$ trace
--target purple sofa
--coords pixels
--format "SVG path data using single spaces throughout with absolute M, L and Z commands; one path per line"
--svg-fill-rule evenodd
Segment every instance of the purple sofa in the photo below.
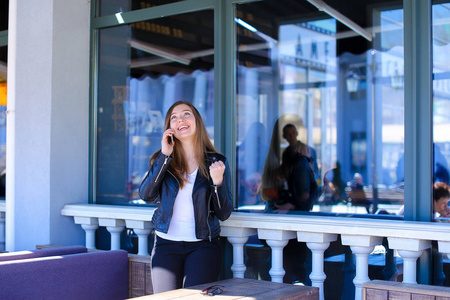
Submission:
M 1 284 L 0 293 L 0 299 L 62 299 L 87 300 L 92 299 L 99 300 L 103 299 L 107 300 L 126 299 L 128 286 L 128 253 L 123 250 L 84 252 L 82 248 L 62 249 L 68 247 L 53 248 L 54 252 L 48 249 L 29 251 L 37 256 L 19 259 L 18 256 L 27 254 L 13 253 L 9 256 L 15 260 L 4 260 L 4 254 L 0 255 L 0 280 Z M 69 254 L 70 250 L 79 252 L 74 254 Z M 50 254 L 50 256 L 43 255 Z
M 87 248 L 83 246 L 63 246 L 65 247 L 46 248 L 38 250 L 22 251 L 13 252 L 7 253 L 0 253 L 0 262 L 5 261 L 33 258 L 51 256 L 61 255 L 65 255 L 79 253 L 87 253 Z

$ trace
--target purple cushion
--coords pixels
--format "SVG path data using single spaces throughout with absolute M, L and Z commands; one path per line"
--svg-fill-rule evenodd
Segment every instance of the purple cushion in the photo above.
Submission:
M 65 255 L 79 253 L 83 253 L 87 252 L 87 248 L 83 246 L 63 246 L 65 247 L 46 248 L 38 250 L 22 251 L 13 252 L 7 253 L 0 253 L 0 261 L 6 261 L 24 259 L 42 257 L 60 255 Z
M 112 250 L 68 255 L 35 258 L 20 260 L 0 262 L 0 276 L 1 280 L 0 299 L 46 299 L 103 300 L 127 299 L 128 273 L 128 253 L 123 250 Z

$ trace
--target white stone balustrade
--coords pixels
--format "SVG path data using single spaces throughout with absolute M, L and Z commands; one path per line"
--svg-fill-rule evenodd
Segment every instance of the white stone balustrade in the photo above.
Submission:
M 126 228 L 131 228 L 138 236 L 138 254 L 144 255 L 148 255 L 148 237 L 152 229 L 150 221 L 153 215 L 154 207 L 148 207 L 124 206 L 107 205 L 85 204 L 77 204 L 73 205 L 66 205 L 63 209 L 61 213 L 66 216 L 73 216 L 76 224 L 80 224 L 86 233 L 86 248 L 95 249 L 95 231 L 99 226 L 106 227 L 111 234 L 111 250 L 120 249 L 120 233 Z
M 76 224 L 80 224 L 81 226 L 85 231 L 86 235 L 85 239 L 86 247 L 90 249 L 95 249 L 95 233 L 99 226 L 98 222 L 98 218 L 92 217 L 86 217 L 74 216 L 75 225 Z
M 153 227 L 150 221 L 127 220 L 126 220 L 126 227 L 128 228 L 132 228 L 134 232 L 138 237 L 138 255 L 149 255 L 148 246 L 148 236 L 149 236 L 151 232 Z
M 349 246 L 356 257 L 356 275 L 353 281 L 355 285 L 355 299 L 360 300 L 362 297 L 362 283 L 370 281 L 368 274 L 368 262 L 369 254 L 373 251 L 375 246 L 382 244 L 383 239 L 382 237 L 378 237 L 363 235 L 341 235 L 342 244 Z
M 311 250 L 312 254 L 312 271 L 310 275 L 312 286 L 315 286 L 319 288 L 319 294 L 320 300 L 324 300 L 324 282 L 326 278 L 326 274 L 324 272 L 324 251 L 329 248 L 330 242 L 337 241 L 337 234 L 312 233 L 310 232 L 297 232 L 297 238 L 299 242 L 306 242 L 307 247 Z
M 271 276 L 273 282 L 278 282 L 282 283 L 285 272 L 283 268 L 283 248 L 286 246 L 290 239 L 296 239 L 296 233 L 292 231 L 278 230 L 268 229 L 262 228 L 258 228 L 258 237 L 261 239 L 266 240 L 267 244 L 271 247 L 272 253 L 272 266 L 269 272 Z
M 117 250 L 121 249 L 120 240 L 120 236 L 121 232 L 125 229 L 125 221 L 123 220 L 118 219 L 100 218 L 99 221 L 99 226 L 106 227 L 111 236 L 111 245 L 110 249 L 113 250 Z
M 233 263 L 231 269 L 233 272 L 233 278 L 244 278 L 244 274 L 246 270 L 246 267 L 244 263 L 244 245 L 248 240 L 249 236 L 255 235 L 257 233 L 256 229 L 245 228 L 239 227 L 224 227 L 221 231 L 221 236 L 227 237 L 228 241 L 233 245 Z
M 272 250 L 272 268 L 270 272 L 273 281 L 281 282 L 285 273 L 283 266 L 283 248 L 290 239 L 296 239 L 301 242 L 305 242 L 313 254 L 312 270 L 310 277 L 312 285 L 320 287 L 321 294 L 323 300 L 323 283 L 326 277 L 324 271 L 323 254 L 331 242 L 336 240 L 339 235 L 343 245 L 348 245 L 356 258 L 355 299 L 361 299 L 360 288 L 363 282 L 368 281 L 368 257 L 374 246 L 382 244 L 384 238 L 388 238 L 389 248 L 397 251 L 404 260 L 404 282 L 416 283 L 416 259 L 431 245 L 431 241 L 437 241 L 441 253 L 450 254 L 450 224 L 427 222 L 418 222 L 395 220 L 305 215 L 290 215 L 233 212 L 229 219 L 221 224 L 222 228 L 221 235 L 227 238 L 233 246 L 233 264 L 231 268 L 235 277 L 243 277 L 246 269 L 244 262 L 244 246 L 250 236 L 257 234 L 259 239 L 264 239 Z M 106 226 L 114 228 L 118 231 L 121 226 L 134 229 L 139 238 L 139 253 L 147 253 L 148 234 L 151 229 L 150 222 L 154 208 L 150 207 L 121 206 L 86 204 L 75 205 L 66 205 L 62 211 L 62 215 L 74 217 L 76 223 L 81 225 L 86 231 L 86 244 L 95 245 L 95 226 Z
M 403 283 L 417 283 L 416 278 L 416 264 L 417 260 L 422 254 L 424 250 L 431 247 L 431 242 L 428 240 L 422 240 L 406 238 L 388 237 L 388 241 L 390 249 L 397 249 L 398 253 L 403 259 Z

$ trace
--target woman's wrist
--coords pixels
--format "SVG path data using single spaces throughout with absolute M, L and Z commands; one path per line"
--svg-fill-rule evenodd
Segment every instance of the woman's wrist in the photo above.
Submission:
M 165 151 L 161 150 L 161 153 L 165 156 L 169 157 L 170 155 L 171 154 L 167 154 L 163 152 Z

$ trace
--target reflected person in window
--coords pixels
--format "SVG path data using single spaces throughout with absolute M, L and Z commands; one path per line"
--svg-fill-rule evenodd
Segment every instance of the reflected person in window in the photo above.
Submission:
M 161 147 L 151 158 L 149 171 L 141 183 L 139 192 L 142 199 L 151 203 L 156 203 L 157 207 L 152 218 L 152 223 L 155 229 L 155 242 L 152 252 L 151 267 L 153 288 L 155 293 L 216 281 L 219 275 L 222 255 L 219 243 L 220 226 L 219 222 L 227 219 L 232 212 L 230 171 L 226 157 L 217 152 L 209 139 L 206 129 L 200 114 L 190 102 L 179 101 L 170 107 L 166 115 Z
M 448 206 L 448 205 L 450 198 L 450 188 L 446 183 L 442 182 L 438 182 L 434 184 L 433 196 L 434 202 L 434 217 L 437 218 L 450 218 L 450 210 Z
M 307 145 L 298 140 L 298 132 L 296 128 L 293 124 L 288 124 L 283 127 L 283 137 L 288 141 L 289 145 L 284 151 L 282 155 L 281 172 L 283 176 L 287 181 L 289 192 L 293 200 L 281 205 L 276 205 L 277 209 L 288 210 L 300 210 L 307 211 L 311 210 L 313 205 L 317 198 L 317 185 L 314 186 L 316 178 L 313 168 L 315 161 L 312 157 L 313 149 Z
M 436 182 L 433 186 L 433 205 L 434 219 L 439 222 L 449 222 L 450 220 L 446 219 L 438 219 L 441 218 L 450 218 L 450 210 L 448 206 L 450 199 L 450 186 L 443 182 Z M 404 204 L 398 211 L 396 215 L 404 215 Z

